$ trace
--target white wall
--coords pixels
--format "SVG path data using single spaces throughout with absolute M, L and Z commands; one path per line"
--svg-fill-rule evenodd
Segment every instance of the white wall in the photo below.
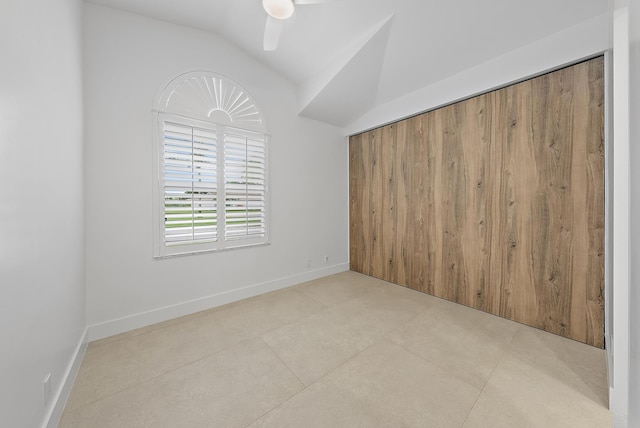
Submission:
M 4 0 L 0 14 L 0 165 L 0 307 L 0 427 L 33 428 L 51 421 L 55 425 L 61 406 L 54 407 L 57 397 L 64 394 L 71 382 L 65 383 L 82 341 L 85 323 L 84 269 L 83 250 L 82 117 L 81 3 L 76 0 Z M 51 376 L 51 398 L 45 404 L 43 381 L 48 372 Z
M 86 245 L 87 315 L 91 340 L 331 273 L 348 269 L 348 213 L 347 144 L 342 129 L 298 117 L 295 88 L 274 72 L 247 56 L 234 46 L 211 34 L 96 5 L 86 4 L 84 53 L 86 122 Z M 156 260 L 152 259 L 152 103 L 156 92 L 163 82 L 185 71 L 205 69 L 228 76 L 250 91 L 263 111 L 270 133 L 271 246 Z M 329 256 L 329 264 L 324 263 L 324 255 Z
M 351 135 L 389 123 L 463 99 L 504 86 L 605 51 L 610 48 L 608 35 L 609 17 L 604 14 L 490 60 L 431 85 L 418 90 L 375 108 L 348 126 L 347 133 Z
M 613 428 L 624 428 L 628 427 L 629 389 L 629 274 L 629 175 L 630 171 L 629 120 L 629 27 L 628 8 L 626 0 L 620 1 L 616 0 L 616 6 L 612 16 L 613 48 L 613 182 L 612 190 L 613 196 L 613 324 L 612 332 L 613 340 L 608 350 L 612 355 L 613 365 L 610 394 L 610 406 Z
M 632 218 L 630 236 L 630 297 L 629 301 L 630 311 L 630 345 L 629 400 L 628 427 L 640 427 L 640 220 L 640 167 L 640 120 L 640 66 L 640 3 L 632 0 L 629 4 L 629 29 L 630 33 L 629 74 L 632 78 L 630 82 L 630 117 L 635 118 L 630 123 L 630 163 L 634 166 L 631 170 L 630 185 L 630 218 Z

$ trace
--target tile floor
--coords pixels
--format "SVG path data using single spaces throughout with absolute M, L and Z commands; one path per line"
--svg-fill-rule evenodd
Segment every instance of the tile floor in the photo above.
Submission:
M 344 272 L 297 286 L 91 343 L 59 426 L 63 428 L 78 427 L 454 427 L 472 428 L 557 427 L 601 428 L 610 427 L 604 351 L 353 272 Z

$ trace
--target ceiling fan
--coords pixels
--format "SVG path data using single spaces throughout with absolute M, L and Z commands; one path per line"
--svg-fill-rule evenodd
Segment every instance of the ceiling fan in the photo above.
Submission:
M 295 6 L 325 3 L 330 2 L 334 0 L 262 0 L 263 7 L 268 14 L 265 26 L 264 41 L 263 47 L 265 51 L 272 51 L 277 49 L 282 29 L 284 25 L 284 21 L 292 16 L 294 12 Z

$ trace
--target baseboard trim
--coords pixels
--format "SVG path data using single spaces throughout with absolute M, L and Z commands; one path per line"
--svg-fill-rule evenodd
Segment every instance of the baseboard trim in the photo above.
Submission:
M 611 413 L 611 428 L 627 428 L 628 426 L 628 422 L 626 417 L 622 415 L 612 412 Z
M 76 348 L 72 358 L 64 374 L 62 381 L 56 391 L 51 404 L 45 417 L 42 428 L 56 428 L 59 423 L 81 365 L 88 345 L 87 336 L 87 330 L 86 327 Z
M 182 316 L 187 315 L 262 294 L 284 288 L 315 279 L 349 270 L 349 263 L 347 262 L 305 272 L 298 274 L 240 288 L 177 304 L 168 306 L 137 314 L 87 326 L 87 337 L 89 342 L 97 340 Z

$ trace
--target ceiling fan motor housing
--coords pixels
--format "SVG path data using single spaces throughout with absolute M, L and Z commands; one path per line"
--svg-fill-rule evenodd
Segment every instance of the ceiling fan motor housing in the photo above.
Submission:
M 294 10 L 294 5 L 293 0 L 263 0 L 262 3 L 265 10 L 268 14 L 274 18 L 282 20 L 290 18 L 293 14 Z

